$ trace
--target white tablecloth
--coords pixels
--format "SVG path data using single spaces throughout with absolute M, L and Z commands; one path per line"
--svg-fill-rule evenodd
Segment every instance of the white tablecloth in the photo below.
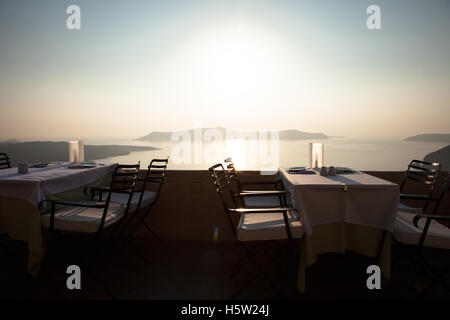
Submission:
M 0 196 L 19 198 L 27 201 L 36 206 L 40 201 L 45 199 L 45 195 L 55 194 L 78 188 L 91 183 L 105 175 L 114 168 L 115 164 L 110 164 L 100 165 L 94 168 L 84 169 L 67 169 L 67 163 L 51 167 L 43 168 L 30 168 L 29 173 L 23 174 L 19 174 L 17 168 L 12 168 L 0 170 Z
M 399 200 L 399 185 L 364 173 L 358 173 L 324 177 L 319 174 L 289 174 L 285 168 L 280 168 L 279 172 L 286 189 L 290 192 L 292 204 L 300 213 L 301 221 L 304 227 L 306 236 L 310 235 L 314 226 L 338 222 L 346 222 L 386 230 L 392 232 L 396 218 Z

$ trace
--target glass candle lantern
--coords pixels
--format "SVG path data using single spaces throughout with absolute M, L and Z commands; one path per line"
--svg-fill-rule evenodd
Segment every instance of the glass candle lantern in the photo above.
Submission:
M 316 169 L 321 168 L 324 164 L 324 144 L 322 143 L 309 143 L 309 161 L 310 167 Z
M 70 141 L 69 144 L 69 162 L 72 163 L 79 163 L 84 161 L 84 142 L 82 141 Z

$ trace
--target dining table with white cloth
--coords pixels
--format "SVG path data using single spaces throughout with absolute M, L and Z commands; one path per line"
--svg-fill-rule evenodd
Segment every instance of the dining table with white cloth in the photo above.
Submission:
M 79 166 L 72 167 L 67 163 L 59 163 L 45 167 L 29 168 L 28 173 L 18 173 L 17 167 L 0 170 L 0 233 L 7 233 L 11 238 L 28 242 L 28 270 L 32 275 L 36 275 L 45 251 L 45 244 L 42 238 L 39 204 L 42 200 L 60 198 L 68 200 L 75 200 L 81 196 L 85 187 L 91 185 L 103 185 L 109 178 L 116 164 L 99 164 L 85 167 Z
M 389 280 L 390 274 L 391 236 L 396 218 L 399 202 L 399 185 L 362 172 L 355 172 L 347 174 L 338 174 L 334 176 L 321 176 L 318 171 L 314 174 L 291 173 L 285 168 L 279 168 L 279 174 L 286 190 L 289 191 L 291 204 L 300 214 L 300 220 L 304 228 L 305 236 L 300 240 L 301 248 L 301 256 L 297 284 L 299 291 L 304 293 L 305 287 L 305 270 L 315 262 L 319 254 L 329 252 L 344 253 L 349 250 L 372 257 L 378 256 L 382 274 Z

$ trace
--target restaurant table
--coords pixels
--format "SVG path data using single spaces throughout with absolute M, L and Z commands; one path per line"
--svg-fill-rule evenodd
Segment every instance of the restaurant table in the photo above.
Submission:
M 110 181 L 112 171 L 116 164 L 104 164 L 89 168 L 70 169 L 67 163 L 63 163 L 41 168 L 29 168 L 29 173 L 19 174 L 17 168 L 11 168 L 0 170 L 0 233 L 8 233 L 11 238 L 27 242 L 28 246 L 28 270 L 34 277 L 38 273 L 40 264 L 45 253 L 45 243 L 42 235 L 40 217 L 41 213 L 38 207 L 40 201 L 46 199 L 63 199 L 71 201 L 86 198 L 83 191 L 86 186 L 95 186 L 104 185 Z
M 386 279 L 390 280 L 391 237 L 397 213 L 399 201 L 399 186 L 391 182 L 360 172 L 348 174 L 339 174 L 335 176 L 321 176 L 318 171 L 314 174 L 307 174 L 289 173 L 286 168 L 279 168 L 279 175 L 284 184 L 286 190 L 289 191 L 291 204 L 300 214 L 300 220 L 304 228 L 305 236 L 300 240 L 301 254 L 297 283 L 300 292 L 304 292 L 306 268 L 314 264 L 319 254 L 328 252 L 345 253 L 348 249 L 370 257 L 379 257 L 379 265 L 382 273 Z

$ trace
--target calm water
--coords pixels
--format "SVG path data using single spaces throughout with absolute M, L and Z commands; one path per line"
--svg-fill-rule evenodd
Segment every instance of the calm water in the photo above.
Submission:
M 407 164 L 414 159 L 423 159 L 426 154 L 437 150 L 447 145 L 446 143 L 434 143 L 412 142 L 392 140 L 364 140 L 340 138 L 334 138 L 323 141 L 325 148 L 324 162 L 326 166 L 343 166 L 361 170 L 399 171 L 404 170 Z M 214 163 L 221 162 L 227 157 L 233 157 L 239 169 L 261 169 L 262 165 L 258 162 L 258 150 L 252 149 L 248 142 L 242 141 L 235 142 L 227 144 L 213 143 L 204 143 L 197 151 L 196 156 L 194 148 L 190 148 L 191 155 L 182 152 L 177 154 L 186 155 L 186 163 L 175 163 L 170 160 L 169 169 L 205 169 Z M 120 156 L 97 160 L 99 162 L 137 163 L 139 160 L 143 166 L 147 166 L 151 159 L 165 157 L 172 154 L 173 149 L 177 147 L 177 143 L 171 142 L 158 143 L 127 140 L 103 141 L 97 140 L 86 140 L 85 144 L 114 144 L 152 146 L 160 148 L 160 150 L 135 152 L 125 156 Z M 309 166 L 308 149 L 309 140 L 301 141 L 279 141 L 279 166 Z

